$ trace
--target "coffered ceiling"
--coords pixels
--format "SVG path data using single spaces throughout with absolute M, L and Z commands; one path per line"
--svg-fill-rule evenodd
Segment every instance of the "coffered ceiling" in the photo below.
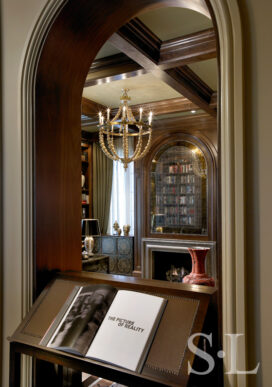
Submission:
M 216 117 L 217 67 L 215 34 L 210 18 L 198 12 L 183 8 L 176 8 L 172 7 L 154 10 L 140 15 L 126 24 L 109 39 L 100 50 L 88 73 L 83 91 L 82 118 L 82 124 L 84 130 L 95 131 L 96 129 L 98 111 L 108 107 L 115 108 L 119 106 L 122 89 L 126 88 L 130 89 L 131 104 L 154 110 L 158 118 L 181 116 L 185 114 L 194 114 L 206 112 L 210 116 Z

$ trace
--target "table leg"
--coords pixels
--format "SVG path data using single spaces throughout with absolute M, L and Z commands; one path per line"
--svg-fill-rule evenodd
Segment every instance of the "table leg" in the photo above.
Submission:
M 16 346 L 15 344 L 11 342 L 10 345 L 10 366 L 9 385 L 11 387 L 20 387 L 21 365 L 21 354 L 20 352 L 16 352 Z

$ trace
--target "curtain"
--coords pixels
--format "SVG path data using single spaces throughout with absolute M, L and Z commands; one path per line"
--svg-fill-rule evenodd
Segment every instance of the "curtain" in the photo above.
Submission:
M 94 143 L 93 146 L 93 214 L 95 219 L 99 219 L 99 222 L 102 234 L 106 234 L 108 228 L 111 196 L 112 186 L 113 164 L 112 160 L 105 156 L 100 147 L 99 144 Z
M 108 233 L 112 234 L 113 230 L 113 223 L 117 221 L 123 233 L 123 226 L 127 224 L 131 225 L 130 231 L 130 235 L 134 235 L 134 163 L 132 162 L 128 164 L 127 170 L 125 170 L 123 164 L 117 161 L 113 161 L 113 174 L 112 193 L 111 198 L 109 222 Z M 133 152 L 133 139 L 129 138 L 129 153 Z M 118 144 L 119 146 L 119 152 L 122 145 L 122 141 L 116 142 L 118 154 Z

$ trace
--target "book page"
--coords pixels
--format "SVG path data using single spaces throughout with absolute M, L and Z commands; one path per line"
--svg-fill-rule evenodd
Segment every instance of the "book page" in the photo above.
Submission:
M 139 371 L 142 365 L 166 304 L 166 300 L 162 298 L 142 293 L 123 290 L 119 290 L 102 323 L 86 355 L 88 357 L 106 362 L 135 371 Z
M 94 286 L 86 286 L 82 287 L 77 295 L 74 299 L 55 332 L 47 345 L 49 347 L 69 352 L 80 355 L 85 355 L 100 325 L 103 320 L 110 305 L 116 293 L 116 289 L 106 285 L 96 285 Z

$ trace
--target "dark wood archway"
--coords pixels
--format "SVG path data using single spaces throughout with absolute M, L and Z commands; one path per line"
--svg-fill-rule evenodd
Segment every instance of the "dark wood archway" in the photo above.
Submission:
M 81 169 L 80 150 L 80 132 L 81 100 L 83 87 L 87 72 L 97 52 L 108 38 L 123 24 L 139 13 L 153 8 L 167 6 L 180 6 L 193 8 L 202 7 L 200 0 L 141 0 L 129 1 L 117 0 L 113 1 L 101 0 L 69 0 L 56 19 L 46 37 L 37 68 L 36 89 L 35 156 L 35 245 L 36 267 L 37 271 L 54 269 L 65 270 L 81 270 L 81 232 L 80 228 L 81 208 L 80 173 Z

